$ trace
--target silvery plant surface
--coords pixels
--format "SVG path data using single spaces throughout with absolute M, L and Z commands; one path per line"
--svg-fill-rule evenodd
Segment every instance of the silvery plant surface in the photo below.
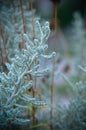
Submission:
M 34 96 L 34 98 L 27 94 L 27 90 L 31 88 L 33 85 L 33 78 L 34 76 L 37 77 L 45 75 L 50 72 L 48 68 L 43 69 L 45 70 L 38 71 L 38 69 L 40 66 L 40 61 L 44 58 L 51 58 L 56 55 L 54 51 L 51 55 L 46 55 L 45 52 L 48 47 L 45 43 L 49 36 L 50 31 L 48 22 L 45 22 L 44 25 L 41 26 L 39 20 L 35 20 L 34 22 L 36 30 L 35 33 L 36 37 L 37 38 L 33 39 L 26 34 L 28 33 L 23 33 L 23 37 L 25 42 L 25 49 L 20 50 L 22 51 L 17 50 L 15 55 L 14 58 L 11 58 L 12 63 L 6 63 L 6 67 L 7 67 L 8 71 L 7 73 L 3 72 L 0 73 L 0 128 L 4 128 L 4 127 L 12 124 L 16 124 L 20 125 L 24 124 L 28 124 L 30 121 L 29 119 L 23 118 L 21 113 L 27 109 L 27 107 L 26 103 L 31 103 L 31 104 L 39 106 L 40 105 L 46 105 L 46 102 L 37 100 Z M 22 36 L 18 38 L 22 39 Z

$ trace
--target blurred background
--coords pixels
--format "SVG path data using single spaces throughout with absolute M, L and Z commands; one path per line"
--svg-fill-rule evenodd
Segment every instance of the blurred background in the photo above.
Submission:
M 76 82 L 79 82 L 79 80 L 84 80 L 84 76 L 85 76 L 78 66 L 80 65 L 84 67 L 86 64 L 86 58 L 85 54 L 86 46 L 86 1 L 84 0 L 71 0 L 73 1 L 67 0 L 33 0 L 33 5 L 35 9 L 36 7 L 36 12 L 41 18 L 49 21 L 50 22 L 50 26 L 51 32 L 50 36 L 47 42 L 48 46 L 49 46 L 48 50 L 48 54 L 49 53 L 53 51 L 56 51 L 57 54 L 56 59 L 54 78 L 54 85 L 56 94 L 55 99 L 55 105 L 58 99 L 61 104 L 61 101 L 66 104 L 68 104 L 68 99 L 74 97 L 71 86 L 75 86 Z M 50 86 L 49 82 L 51 81 L 51 76 L 48 76 L 42 79 L 44 85 L 43 89 L 46 86 Z M 52 63 L 47 63 L 47 65 L 45 64 L 45 60 L 43 65 L 52 68 Z M 59 75 L 58 73 L 60 72 L 60 76 L 57 75 Z M 42 86 L 42 82 L 41 85 L 39 86 Z M 44 93 L 46 90 L 45 88 Z
M 30 10 L 35 9 L 36 13 L 35 11 L 34 18 L 35 16 L 35 15 L 40 17 L 41 19 L 41 21 L 49 21 L 51 31 L 50 36 L 47 42 L 48 46 L 48 50 L 47 53 L 49 53 L 53 51 L 56 51 L 57 55 L 56 56 L 56 62 L 54 67 L 55 71 L 54 78 L 54 84 L 56 90 L 57 88 L 56 95 L 59 96 L 59 95 L 67 97 L 68 94 L 68 98 L 71 92 L 71 88 L 68 86 L 72 86 L 70 82 L 68 81 L 73 81 L 73 85 L 81 79 L 84 79 L 84 77 L 82 73 L 79 69 L 78 66 L 80 65 L 84 67 L 86 64 L 86 58 L 85 54 L 86 48 L 86 1 L 84 0 L 71 0 L 73 1 L 67 0 L 22 0 L 22 4 L 26 6 L 22 8 L 25 9 L 25 7 Z M 9 14 L 10 5 L 12 5 L 16 14 L 16 5 L 18 6 L 17 11 L 20 6 L 20 5 L 19 1 L 15 0 L 5 0 L 7 1 L 0 0 L 0 11 L 2 11 L 2 16 L 4 16 L 2 10 L 4 9 L 1 7 L 5 6 L 8 8 L 7 10 Z M 51 88 L 49 88 L 50 87 L 52 74 L 45 77 L 43 77 L 40 81 L 38 80 L 39 87 L 40 86 L 48 86 L 48 91 Z M 42 67 L 47 66 L 51 69 L 51 74 L 53 66 L 52 61 L 47 62 L 45 61 L 42 62 Z M 2 39 L 3 39 L 2 31 L 0 30 L 0 34 Z M 3 30 L 4 26 L 3 24 L 2 30 Z M 1 48 L 1 44 L 0 42 L 0 46 Z M 62 96 L 62 100 L 64 99 Z M 11 32 L 9 35 L 12 34 Z M 11 17 L 10 14 L 9 17 Z M 2 21 L 1 21 L 2 23 L 4 22 Z M 12 46 L 15 47 L 15 46 L 16 45 Z M 42 87 L 43 89 L 45 88 L 43 87 Z M 47 89 L 43 90 L 46 91 L 46 90 Z M 8 48 L 9 50 L 9 45 Z M 14 1 L 14 5 L 13 3 Z M 42 84 L 43 81 L 43 85 Z
M 46 67 L 50 68 L 50 73 L 47 75 L 43 77 L 39 78 L 36 79 L 36 89 L 37 87 L 36 93 L 39 97 L 43 97 L 43 99 L 47 100 L 49 105 L 53 103 L 49 100 L 53 97 L 53 102 L 56 110 L 58 103 L 67 105 L 69 104 L 69 100 L 75 97 L 74 93 L 73 88 L 76 87 L 76 83 L 80 81 L 80 80 L 84 81 L 85 80 L 85 76 L 83 72 L 81 70 L 79 66 L 85 67 L 86 65 L 86 0 L 23 0 L 17 1 L 19 0 L 0 0 L 0 62 L 1 62 L 1 58 L 6 59 L 3 56 L 6 57 L 5 52 L 5 50 L 10 51 L 10 49 L 13 57 L 13 51 L 16 46 L 12 45 L 13 39 L 15 42 L 14 33 L 19 35 L 22 31 L 20 30 L 15 31 L 10 28 L 9 28 L 9 24 L 10 24 L 12 28 L 13 24 L 9 21 L 14 22 L 15 29 L 16 25 L 18 25 L 17 28 L 18 29 L 20 25 L 19 24 L 16 23 L 22 21 L 22 14 L 20 17 L 22 10 L 24 11 L 28 12 L 34 10 L 35 13 L 27 13 L 23 12 L 23 14 L 26 19 L 26 23 L 28 24 L 29 18 L 29 16 L 33 18 L 33 17 L 38 16 L 40 17 L 40 22 L 49 21 L 50 25 L 51 32 L 47 42 L 48 47 L 47 54 L 52 52 L 53 51 L 57 52 L 56 53 L 55 62 L 52 60 L 46 61 L 48 60 L 42 60 L 41 67 L 39 68 L 40 70 Z M 45 114 L 39 111 L 38 110 L 38 115 L 40 112 L 40 120 L 44 120 L 46 113 Z M 22 47 L 21 45 L 17 46 L 20 50 Z M 4 48 L 2 43 L 6 43 L 6 48 L 4 45 Z M 22 2 L 22 9 L 21 8 L 20 1 L 23 1 Z M 9 30 L 7 30 L 9 34 L 6 33 L 5 29 L 7 29 Z M 52 91 L 52 87 L 53 87 L 54 93 L 53 95 Z M 4 64 L 0 63 L 0 67 Z M 18 11 L 20 11 L 20 14 L 18 14 Z M 49 111 L 47 112 L 48 114 L 46 115 L 49 115 Z M 6 19 L 7 19 L 8 22 L 6 23 Z M 33 25 L 32 24 L 31 22 L 31 28 Z M 17 6 L 16 8 L 16 3 L 18 4 Z M 7 25 L 8 24 L 8 28 L 7 28 L 6 24 Z M 29 29 L 28 31 L 28 36 L 29 34 Z M 4 21 L 5 16 L 8 16 L 6 17 Z M 8 44 L 8 42 L 11 43 L 11 44 Z M 1 51 L 2 53 L 2 57 L 1 56 Z M 9 15 L 5 14 L 8 13 Z M 25 33 L 24 30 L 23 33 Z M 6 8 L 3 7 L 5 6 Z M 5 38 L 5 42 L 4 41 Z

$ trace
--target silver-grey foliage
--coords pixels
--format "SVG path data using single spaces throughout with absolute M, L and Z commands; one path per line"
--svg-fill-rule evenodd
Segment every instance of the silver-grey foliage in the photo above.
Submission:
M 55 129 L 55 130 L 59 129 L 57 130 L 86 130 L 86 81 L 80 81 L 75 84 L 77 85 L 73 87 L 75 93 L 75 97 L 72 99 L 71 99 L 69 104 L 68 107 L 65 108 L 65 107 L 60 108 L 60 111 L 58 112 L 57 123 Z M 86 68 L 84 68 L 80 66 L 78 67 L 86 73 Z
M 39 65 L 40 67 L 40 62 L 41 58 L 51 58 L 56 54 L 54 53 L 50 54 L 50 57 L 49 55 L 45 55 L 45 52 L 48 47 L 45 43 L 49 36 L 50 31 L 48 22 L 45 22 L 43 26 L 40 25 L 39 21 L 35 21 L 35 25 L 37 29 L 37 31 L 36 35 L 38 36 L 37 38 L 32 40 L 33 39 L 29 38 L 27 34 L 23 34 L 24 39 L 26 47 L 26 49 L 22 49 L 21 52 L 17 50 L 16 53 L 15 57 L 11 59 L 11 64 L 7 63 L 6 64 L 8 71 L 7 75 L 5 72 L 0 73 L 0 126 L 2 126 L 3 127 L 8 125 L 9 124 L 26 124 L 31 120 L 27 119 L 23 119 L 20 115 L 23 110 L 27 109 L 25 102 L 28 102 L 34 105 L 45 105 L 46 103 L 42 101 L 39 101 L 35 98 L 30 97 L 27 93 L 27 90 L 31 88 L 33 85 L 33 76 L 39 76 L 46 75 L 49 71 L 49 69 L 45 68 L 44 70 L 40 71 L 38 71 Z M 22 102 L 23 100 L 23 104 Z

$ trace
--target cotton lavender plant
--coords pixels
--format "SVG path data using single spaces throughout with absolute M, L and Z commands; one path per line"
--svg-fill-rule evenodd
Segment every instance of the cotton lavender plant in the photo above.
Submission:
M 0 19 L 1 23 L 4 36 L 5 40 L 4 43 L 6 44 L 6 48 L 8 52 L 9 57 L 13 57 L 15 54 L 16 49 L 21 50 L 22 46 L 22 43 L 23 33 L 25 33 L 24 30 L 24 25 L 26 30 L 26 31 L 29 36 L 29 37 L 33 37 L 34 33 L 33 35 L 33 25 L 35 29 L 36 29 L 35 25 L 32 24 L 32 16 L 34 13 L 35 17 L 34 16 L 34 21 L 39 19 L 40 18 L 35 15 L 35 14 L 35 10 L 29 10 L 29 8 L 27 8 L 26 4 L 22 7 L 24 11 L 24 22 L 26 23 L 23 23 L 22 16 L 21 8 L 19 6 L 14 8 L 12 4 L 8 5 L 11 7 L 9 8 L 6 6 L 2 6 L 1 9 L 0 13 L 1 11 Z M 2 37 L 0 35 L 0 40 L 3 52 L 4 52 L 3 41 Z M 18 2 L 20 1 L 16 2 L 17 5 L 16 6 L 21 4 Z M 35 24 L 35 22 L 33 23 Z M 22 35 L 22 39 L 21 37 Z M 13 43 L 14 41 L 14 45 Z
M 28 33 L 24 33 L 23 36 L 25 43 L 25 49 L 20 50 L 22 51 L 17 50 L 15 55 L 14 58 L 11 58 L 12 63 L 6 63 L 6 66 L 8 70 L 8 74 L 4 72 L 0 73 L 0 128 L 4 128 L 5 127 L 13 125 L 11 124 L 18 125 L 16 124 L 20 125 L 27 124 L 31 121 L 29 119 L 23 118 L 21 112 L 27 110 L 28 108 L 26 104 L 27 103 L 32 103 L 30 104 L 35 105 L 39 106 L 42 105 L 46 105 L 46 102 L 37 100 L 35 97 L 30 97 L 27 92 L 28 90 L 29 89 L 33 87 L 33 77 L 39 77 L 47 74 L 48 72 L 49 74 L 49 69 L 47 68 L 43 69 L 45 70 L 38 71 L 39 66 L 40 68 L 40 63 L 43 58 L 52 58 L 55 54 L 55 52 L 51 53 L 53 54 L 47 55 L 45 54 L 46 50 L 48 47 L 45 43 L 49 36 L 50 31 L 48 22 L 45 22 L 43 26 L 42 27 L 40 23 L 38 20 L 34 21 L 34 22 L 37 29 L 36 36 L 38 36 L 34 39 L 32 39 L 26 34 Z M 21 36 L 20 38 L 22 38 Z
M 81 60 L 85 54 L 84 55 L 85 51 L 84 48 L 85 50 L 85 39 L 86 41 L 85 36 L 86 32 L 84 26 L 85 22 L 84 24 L 84 20 L 81 16 L 79 12 L 76 12 L 74 15 L 74 20 L 72 24 L 71 34 L 69 38 L 70 40 L 68 41 L 72 44 L 70 45 L 72 50 L 71 50 L 74 56 L 75 54 L 77 58 L 75 59 L 79 65 L 81 62 Z
M 57 130 L 72 130 L 70 129 L 75 130 L 85 130 L 86 128 L 86 80 L 83 81 L 81 80 L 74 85 L 72 87 L 74 94 L 74 98 L 71 99 L 68 106 L 67 107 L 65 106 L 61 106 L 59 110 L 58 108 L 57 120 L 56 118 L 57 121 L 56 126 L 54 128 L 55 130 L 59 129 Z M 80 68 L 82 72 L 83 70 L 83 73 L 86 73 L 86 68 L 84 68 L 81 66 L 79 66 L 79 70 Z

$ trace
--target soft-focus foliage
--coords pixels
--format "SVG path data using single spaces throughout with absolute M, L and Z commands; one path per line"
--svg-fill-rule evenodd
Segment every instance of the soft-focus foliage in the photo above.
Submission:
M 86 47 L 85 42 L 85 38 L 86 32 L 84 26 L 84 21 L 78 12 L 74 16 L 74 21 L 68 33 L 64 30 L 60 30 L 59 23 L 58 21 L 58 28 L 54 37 L 54 29 L 51 34 L 50 33 L 49 22 L 47 22 L 36 15 L 36 10 L 32 8 L 31 1 L 24 0 L 12 1 L 8 0 L 6 1 L 2 1 L 2 6 L 0 5 L 0 55 L 1 53 L 0 61 L 0 92 L 0 126 L 1 130 L 5 129 L 9 129 L 13 130 L 18 129 L 17 126 L 27 126 L 22 128 L 26 130 L 32 129 L 43 130 L 47 129 L 60 130 L 86 130 L 86 81 L 85 77 L 86 69 L 84 66 L 86 65 L 86 60 L 85 51 Z M 56 52 L 50 53 L 53 49 L 53 48 L 59 51 L 61 55 L 54 57 Z M 56 42 L 56 48 L 54 47 L 54 42 Z M 48 45 L 50 50 L 49 49 L 47 53 Z M 53 60 L 46 60 L 53 58 Z M 48 55 L 46 54 L 51 53 Z
M 28 37 L 28 33 L 25 33 L 21 32 L 20 37 L 15 35 L 17 34 L 9 30 L 14 30 L 14 26 L 13 25 L 11 29 L 8 25 L 8 22 L 4 28 L 8 33 L 8 35 L 7 44 L 10 48 L 11 49 L 13 49 L 14 48 L 10 46 L 11 42 L 12 42 L 13 47 L 15 45 L 16 50 L 14 58 L 11 58 L 11 63 L 6 63 L 6 66 L 8 70 L 8 72 L 7 74 L 3 72 L 1 73 L 0 74 L 0 127 L 2 127 L 2 128 L 8 125 L 14 124 L 18 124 L 22 125 L 23 124 L 21 123 L 26 124 L 31 120 L 27 119 L 22 119 L 22 111 L 26 111 L 24 110 L 27 109 L 26 103 L 24 102 L 28 102 L 34 105 L 39 106 L 46 105 L 46 103 L 42 101 L 38 101 L 38 99 L 30 97 L 27 93 L 28 89 L 31 89 L 33 85 L 33 78 L 34 76 L 39 77 L 43 75 L 46 75 L 49 71 L 49 69 L 45 68 L 44 70 L 38 71 L 39 65 L 40 67 L 40 62 L 41 58 L 51 58 L 56 54 L 54 53 L 53 53 L 49 55 L 45 55 L 46 50 L 48 47 L 45 43 L 49 36 L 50 31 L 48 22 L 45 22 L 44 25 L 41 26 L 40 22 L 36 19 L 34 20 L 35 32 L 35 38 L 33 38 L 32 34 L 32 30 L 31 21 L 26 21 L 29 23 L 28 25 L 30 32 Z M 22 43 L 22 37 L 23 37 L 25 44 L 25 49 L 22 48 L 20 52 L 16 46 L 17 44 Z M 23 30 L 20 22 L 15 26 L 19 27 L 20 31 Z M 12 33 L 12 38 L 10 42 L 9 38 L 11 35 L 10 33 Z M 9 17 L 8 19 L 6 19 L 9 23 L 10 27 L 12 24 L 10 24 L 10 20 L 8 21 Z M 27 13 L 30 14 L 31 14 L 31 12 Z M 4 20 L 3 18 L 2 16 L 2 20 Z M 29 18 L 30 20 L 30 15 Z M 8 42 L 9 40 L 9 44 Z M 22 102 L 23 100 L 23 104 Z

